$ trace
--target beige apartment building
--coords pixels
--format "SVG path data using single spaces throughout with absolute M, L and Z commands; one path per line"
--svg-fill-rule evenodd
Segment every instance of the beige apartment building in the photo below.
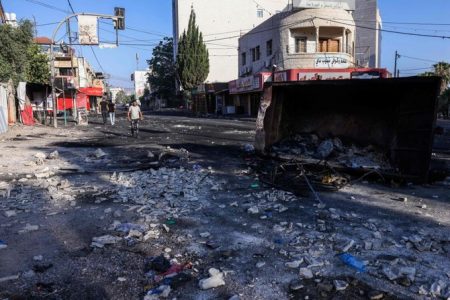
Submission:
M 340 8 L 314 8 L 308 9 L 294 10 L 277 14 L 243 36 L 239 40 L 239 73 L 240 77 L 258 73 L 292 69 L 342 69 L 355 67 L 355 34 L 356 30 L 351 11 Z M 346 23 L 333 21 L 335 19 L 346 19 Z

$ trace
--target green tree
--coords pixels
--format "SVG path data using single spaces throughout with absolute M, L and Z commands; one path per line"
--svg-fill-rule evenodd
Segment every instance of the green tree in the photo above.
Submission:
M 40 52 L 39 46 L 33 43 L 33 26 L 30 21 L 26 20 L 20 22 L 18 27 L 14 27 L 9 25 L 4 25 L 0 26 L 0 82 L 6 82 L 11 78 L 16 86 L 19 81 L 26 81 L 36 83 L 48 83 L 50 74 L 48 57 L 44 54 Z
M 26 71 L 26 82 L 36 83 L 47 84 L 51 81 L 49 79 L 50 75 L 49 60 L 47 55 L 41 52 L 40 47 L 36 44 L 31 44 L 28 49 L 27 56 L 28 63 Z
M 151 71 L 148 75 L 148 81 L 155 96 L 166 99 L 170 102 L 175 97 L 175 87 L 176 73 L 173 54 L 173 39 L 165 36 L 164 39 L 153 49 L 152 58 L 147 61 Z
M 123 91 L 119 91 L 117 94 L 115 99 L 116 103 L 124 104 L 129 102 L 130 101 L 130 97 L 126 95 L 127 94 Z
M 209 56 L 207 48 L 203 41 L 203 37 L 196 23 L 196 16 L 194 11 L 192 8 L 187 30 L 188 32 L 184 31 L 179 41 L 177 57 L 177 64 L 176 64 L 178 76 L 183 89 L 189 91 L 205 81 L 209 73 Z
M 11 78 L 16 86 L 19 81 L 26 81 L 26 71 L 29 65 L 28 49 L 31 45 L 33 36 L 32 31 L 33 27 L 31 22 L 26 20 L 19 23 L 19 26 L 16 28 L 9 25 L 4 25 L 0 26 L 0 81 L 5 82 Z
M 420 74 L 422 76 L 438 76 L 442 79 L 441 83 L 439 101 L 439 105 L 438 110 L 443 113 L 446 118 L 448 118 L 448 111 L 450 99 L 450 90 L 449 86 L 450 80 L 450 63 L 442 61 L 433 65 L 433 71 Z

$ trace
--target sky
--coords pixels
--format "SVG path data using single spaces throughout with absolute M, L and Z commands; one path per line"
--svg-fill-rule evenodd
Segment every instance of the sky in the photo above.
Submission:
M 172 36 L 172 0 L 70 0 L 74 11 L 104 14 L 114 14 L 114 7 L 124 7 L 126 11 L 126 23 L 127 29 L 119 32 L 119 39 L 122 44 L 118 48 L 108 49 L 101 49 L 97 47 L 75 46 L 78 55 L 86 57 L 95 69 L 110 74 L 110 85 L 129 88 L 133 86 L 129 76 L 136 68 L 143 69 L 147 67 L 146 60 L 151 58 L 152 49 L 164 36 Z M 383 22 L 383 29 L 388 30 L 420 34 L 444 36 L 450 37 L 450 0 L 445 0 L 378 0 Z M 381 65 L 393 72 L 395 51 L 401 55 L 398 64 L 401 75 L 407 76 L 426 71 L 432 64 L 438 61 L 450 61 L 450 39 L 421 37 L 382 32 L 382 50 Z M 54 23 L 63 20 L 65 16 L 71 13 L 68 0 L 1 0 L 6 12 L 13 12 L 17 14 L 18 19 L 36 19 L 38 35 L 51 37 L 53 30 L 57 27 Z M 100 41 L 111 41 L 115 40 L 113 25 L 109 22 L 105 21 L 100 24 Z M 58 39 L 64 37 L 65 31 L 64 26 L 57 34 Z M 76 22 L 72 22 L 72 30 L 77 30 Z

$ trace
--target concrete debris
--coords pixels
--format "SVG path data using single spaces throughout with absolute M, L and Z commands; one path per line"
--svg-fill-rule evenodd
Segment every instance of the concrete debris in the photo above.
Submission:
M 312 272 L 309 268 L 300 268 L 299 274 L 301 278 L 306 279 L 310 279 L 314 278 L 314 276 Z
M 46 159 L 47 155 L 45 153 L 41 152 L 36 152 L 38 153 L 34 154 L 34 157 L 38 159 L 42 159 L 42 160 Z
M 346 290 L 349 285 L 346 281 L 340 280 L 335 280 L 333 281 L 334 285 L 334 286 L 336 290 L 337 291 L 341 291 Z
M 301 260 L 297 260 L 285 263 L 285 265 L 286 267 L 295 269 L 299 268 L 302 263 L 303 263 L 303 259 L 299 259 Z
M 22 234 L 30 232 L 39 230 L 39 226 L 37 225 L 31 225 L 27 223 L 25 227 L 21 230 L 18 231 L 19 234 Z
M 256 268 L 261 268 L 265 266 L 267 264 L 264 262 L 259 262 L 256 264 Z
M 149 150 L 147 152 L 147 157 L 150 158 L 154 158 L 155 156 L 153 152 Z
M 223 278 L 224 274 L 218 270 L 214 268 L 210 268 L 209 271 L 210 277 L 205 279 L 200 280 L 199 285 L 200 289 L 205 290 L 225 285 L 225 282 Z
M 48 155 L 47 159 L 53 160 L 58 159 L 59 159 L 59 152 L 56 150 L 52 152 Z
M 8 210 L 4 212 L 5 217 L 9 218 L 12 217 L 16 216 L 17 214 L 15 210 Z
M 384 293 L 379 291 L 370 291 L 368 294 L 368 298 L 371 300 L 380 300 L 384 298 Z
M 250 214 L 258 214 L 259 212 L 259 208 L 255 206 L 251 207 L 246 211 Z
M 211 236 L 212 235 L 208 232 L 202 232 L 204 233 L 200 233 L 200 237 L 205 238 L 207 238 Z
M 101 149 L 99 147 L 93 154 L 94 157 L 98 159 L 104 158 L 104 157 L 108 155 Z
M 91 247 L 104 248 L 105 245 L 110 245 L 115 244 L 122 240 L 122 238 L 109 235 L 103 235 L 105 236 L 95 237 L 92 240 Z

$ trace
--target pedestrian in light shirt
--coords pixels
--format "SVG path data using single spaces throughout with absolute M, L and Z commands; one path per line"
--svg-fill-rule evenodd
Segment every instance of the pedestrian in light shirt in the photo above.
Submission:
M 143 116 L 141 110 L 136 101 L 133 101 L 133 102 L 128 111 L 127 119 L 131 122 L 131 132 L 132 136 L 138 137 L 139 127 L 139 120 L 143 120 Z
M 115 124 L 115 103 L 111 101 L 108 104 L 108 109 L 111 125 L 114 126 Z

